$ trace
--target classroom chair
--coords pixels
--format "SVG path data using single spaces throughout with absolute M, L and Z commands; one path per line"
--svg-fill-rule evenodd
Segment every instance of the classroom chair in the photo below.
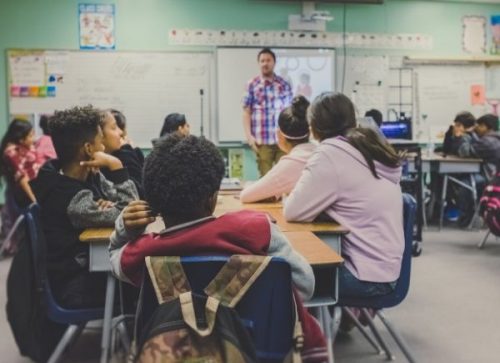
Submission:
M 5 195 L 5 199 L 6 197 L 4 208 L 8 208 L 10 206 L 13 210 L 18 216 L 10 229 L 7 234 L 0 248 L 0 259 L 5 256 L 12 252 L 11 251 L 15 242 L 13 239 L 15 235 L 15 233 L 19 231 L 25 221 L 26 208 L 21 208 L 17 203 L 11 191 L 12 189 L 7 184 L 7 189 Z
M 286 261 L 280 258 L 273 258 L 268 266 L 250 288 L 237 305 L 236 309 L 245 325 L 248 329 L 256 347 L 259 362 L 273 363 L 282 362 L 293 345 L 294 312 L 294 305 L 292 297 L 292 286 L 290 266 Z M 229 258 L 227 257 L 202 256 L 198 257 L 182 257 L 181 262 L 193 292 L 200 295 L 205 295 L 203 290 L 215 276 Z M 142 298 L 140 298 L 138 314 L 137 332 L 142 332 L 142 327 L 146 324 L 158 305 L 156 296 L 149 277 L 144 277 Z
M 56 363 L 60 361 L 65 350 L 76 340 L 89 321 L 102 320 L 104 313 L 104 308 L 74 309 L 68 309 L 60 306 L 55 299 L 53 295 L 47 278 L 45 262 L 46 261 L 45 248 L 45 238 L 41 227 L 39 214 L 40 214 L 39 206 L 33 203 L 25 214 L 28 230 L 28 236 L 27 241 L 29 241 L 33 255 L 33 260 L 37 290 L 43 293 L 44 302 L 46 306 L 46 312 L 49 319 L 54 322 L 66 325 L 68 326 L 65 331 L 61 339 L 49 358 L 48 363 Z
M 371 344 L 379 350 L 377 346 L 364 330 L 362 326 L 349 309 L 353 307 L 359 308 L 367 321 L 370 329 L 378 342 L 386 354 L 387 358 L 392 360 L 393 356 L 391 352 L 375 326 L 369 313 L 368 309 L 372 309 L 376 311 L 376 316 L 378 316 L 389 332 L 409 362 L 414 363 L 415 361 L 406 344 L 384 314 L 383 309 L 396 306 L 403 301 L 409 291 L 412 253 L 413 235 L 414 221 L 417 207 L 414 199 L 410 194 L 403 193 L 403 201 L 404 229 L 405 245 L 402 262 L 400 276 L 397 282 L 395 289 L 392 293 L 383 296 L 368 298 L 341 298 L 339 304 L 340 306 L 344 307 L 343 311 L 353 319 L 356 325 Z
M 488 230 L 485 236 L 478 245 L 477 244 L 478 249 L 482 249 L 486 243 L 489 237 L 492 233 L 489 229 Z M 496 241 L 498 241 L 499 237 L 495 235 Z

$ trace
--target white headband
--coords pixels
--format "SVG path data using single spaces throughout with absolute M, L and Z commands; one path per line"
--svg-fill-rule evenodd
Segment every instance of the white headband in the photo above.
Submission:
M 280 129 L 280 131 L 286 139 L 293 140 L 300 140 L 305 138 L 309 136 L 309 132 L 301 136 L 296 137 L 290 136 L 286 134 Z

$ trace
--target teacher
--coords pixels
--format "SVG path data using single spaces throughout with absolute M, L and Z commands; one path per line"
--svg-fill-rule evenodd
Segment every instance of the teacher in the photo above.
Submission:
M 246 138 L 249 145 L 254 151 L 256 155 L 259 171 L 261 176 L 265 175 L 280 158 L 284 153 L 278 148 L 276 135 L 277 127 L 277 122 L 280 112 L 291 104 L 292 97 L 292 93 L 290 84 L 282 78 L 274 73 L 274 69 L 276 62 L 276 57 L 273 51 L 268 48 L 264 48 L 258 54 L 257 58 L 260 69 L 260 75 L 254 78 L 248 82 L 245 95 L 243 101 L 243 124 Z

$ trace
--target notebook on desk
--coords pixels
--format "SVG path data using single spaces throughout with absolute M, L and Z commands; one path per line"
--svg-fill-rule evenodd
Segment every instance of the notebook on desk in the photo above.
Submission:
M 241 181 L 237 178 L 223 178 L 220 188 L 221 191 L 226 191 L 233 190 L 238 191 L 243 189 L 243 187 Z

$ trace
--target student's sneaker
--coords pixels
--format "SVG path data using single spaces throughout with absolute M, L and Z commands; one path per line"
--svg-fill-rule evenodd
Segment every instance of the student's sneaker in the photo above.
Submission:
M 460 217 L 460 212 L 457 208 L 449 207 L 451 208 L 447 208 L 445 212 L 444 218 L 449 221 L 454 222 L 458 221 Z

